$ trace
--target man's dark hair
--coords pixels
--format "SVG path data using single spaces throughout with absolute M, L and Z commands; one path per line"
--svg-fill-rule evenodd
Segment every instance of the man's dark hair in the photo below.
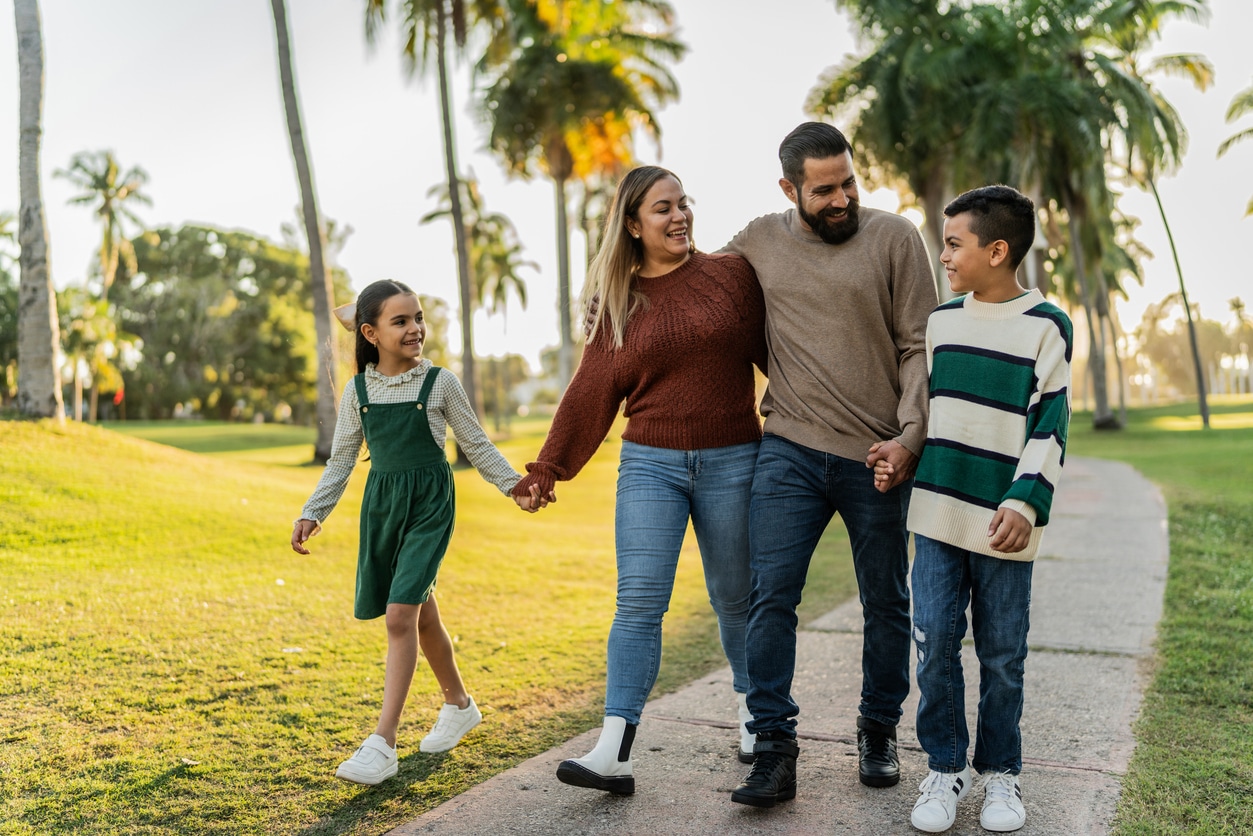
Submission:
M 840 156 L 852 150 L 851 144 L 840 130 L 829 124 L 818 122 L 805 122 L 793 129 L 785 138 L 779 147 L 779 156 L 784 177 L 800 190 L 804 177 L 804 164 L 807 159 L 819 160 Z
M 1036 214 L 1033 201 L 1012 187 L 997 184 L 978 188 L 962 193 L 945 207 L 944 215 L 950 218 L 962 213 L 971 214 L 970 230 L 977 236 L 979 246 L 983 247 L 997 240 L 1007 241 L 1012 269 L 1016 270 L 1031 248 L 1035 235 Z

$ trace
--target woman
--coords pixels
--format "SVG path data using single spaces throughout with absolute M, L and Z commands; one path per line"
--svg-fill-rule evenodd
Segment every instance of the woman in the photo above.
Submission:
M 709 593 L 741 710 L 740 760 L 751 762 L 753 739 L 743 726 L 750 718 L 744 703 L 747 686 L 744 641 L 750 586 L 747 521 L 751 482 L 761 430 L 756 408 L 754 365 L 765 371 L 764 302 L 752 268 L 740 256 L 699 254 L 692 243 L 692 210 L 678 178 L 665 168 L 646 166 L 632 170 L 617 187 L 601 249 L 590 266 L 583 299 L 596 309 L 582 361 L 562 400 L 542 450 L 512 493 L 520 506 L 530 511 L 538 496 L 550 497 L 556 481 L 572 479 L 600 446 L 624 402 L 628 423 L 623 435 L 616 504 L 617 608 L 609 637 L 605 718 L 598 743 L 589 755 L 561 763 L 556 774 L 565 783 L 623 794 L 635 792 L 630 746 L 660 665 L 662 620 L 669 603 L 681 544 L 690 518 L 698 540 Z

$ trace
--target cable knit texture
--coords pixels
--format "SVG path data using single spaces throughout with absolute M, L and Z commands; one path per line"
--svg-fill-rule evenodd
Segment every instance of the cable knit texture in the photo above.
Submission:
M 650 302 L 646 309 L 637 310 L 628 321 L 622 348 L 614 350 L 607 326 L 584 349 L 582 360 L 560 404 L 538 460 L 527 465 L 528 475 L 512 489 L 515 496 L 526 495 L 533 484 L 547 494 L 557 482 L 572 479 L 599 448 L 623 404 L 628 423 L 622 438 L 633 443 L 669 449 L 690 450 L 723 447 L 758 440 L 762 434 L 756 406 L 753 364 L 765 372 L 764 302 L 752 267 L 740 256 L 697 254 L 666 276 L 634 280 Z

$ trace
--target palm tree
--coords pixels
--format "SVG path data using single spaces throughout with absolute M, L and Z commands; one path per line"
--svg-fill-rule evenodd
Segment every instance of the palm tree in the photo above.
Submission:
M 539 271 L 537 264 L 522 257 L 522 245 L 512 221 L 505 214 L 487 211 L 476 178 L 471 174 L 459 182 L 464 190 L 463 215 L 467 231 L 469 256 L 475 280 L 471 299 L 474 309 L 484 309 L 490 314 L 507 314 L 507 301 L 511 292 L 516 295 L 523 309 L 527 306 L 527 285 L 518 272 L 524 268 Z M 452 214 L 451 201 L 444 185 L 431 190 L 430 194 L 439 195 L 439 208 L 422 216 L 419 223 L 426 224 Z
M 553 181 L 556 211 L 560 339 L 558 374 L 563 390 L 574 370 L 570 301 L 569 227 L 566 184 L 633 158 L 633 134 L 638 129 L 660 140 L 654 109 L 678 98 L 678 84 L 665 63 L 680 59 L 687 48 L 674 37 L 674 11 L 663 0 L 628 0 L 612 4 L 555 3 L 538 0 L 510 0 L 513 50 L 489 54 L 480 66 L 491 77 L 480 108 L 490 127 L 489 146 L 501 157 L 510 172 L 528 179 L 539 170 Z
M 39 174 L 39 153 L 43 91 L 43 54 L 40 18 L 37 0 L 15 0 L 15 13 L 19 70 L 19 162 L 20 198 L 18 239 L 21 248 L 19 302 L 19 375 L 17 405 L 23 415 L 64 419 L 60 374 L 56 361 L 59 338 L 55 296 L 47 255 L 48 244 Z
M 338 365 L 338 353 L 331 313 L 334 307 L 333 285 L 324 260 L 325 234 L 319 215 L 309 156 L 306 146 L 295 85 L 289 31 L 284 0 L 271 0 L 276 34 L 279 71 L 288 131 L 300 191 L 302 220 L 309 251 L 310 280 L 317 347 L 316 436 L 313 461 L 324 465 L 330 456 L 337 415 L 337 388 L 335 376 Z
M 147 180 L 147 174 L 142 168 L 135 166 L 123 172 L 112 151 L 107 150 L 95 152 L 80 152 L 72 157 L 68 168 L 55 170 L 54 176 L 68 180 L 82 191 L 69 200 L 69 204 L 92 205 L 102 227 L 102 237 L 97 259 L 101 280 L 100 300 L 106 300 L 120 265 L 125 265 L 129 273 L 134 271 L 134 246 L 124 228 L 124 222 L 129 222 L 142 231 L 144 224 L 129 206 L 134 203 L 151 205 L 151 199 L 141 191 Z
M 1231 123 L 1239 119 L 1253 111 L 1253 84 L 1236 94 L 1230 104 L 1226 114 L 1226 122 Z M 1253 138 L 1253 126 L 1241 130 L 1224 140 L 1220 145 L 1216 154 L 1220 158 L 1226 154 L 1232 146 L 1240 142 Z M 1246 208 L 1246 215 L 1253 214 L 1253 198 L 1251 198 Z
M 448 73 L 450 23 L 453 46 L 457 51 L 466 49 L 471 26 L 482 27 L 493 37 L 503 29 L 504 9 L 498 0 L 405 0 L 403 5 L 404 54 L 409 75 L 425 76 L 433 62 L 437 78 L 446 178 L 451 204 L 450 218 L 453 224 L 458 269 L 460 313 L 462 337 L 462 381 L 471 405 L 481 416 L 481 406 L 476 379 L 472 334 L 472 292 L 473 284 L 456 158 L 450 88 Z M 379 27 L 385 19 L 386 0 L 366 0 L 366 38 L 373 45 Z

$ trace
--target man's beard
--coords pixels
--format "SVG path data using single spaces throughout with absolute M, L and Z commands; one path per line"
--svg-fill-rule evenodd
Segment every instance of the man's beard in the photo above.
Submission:
M 844 220 L 835 225 L 829 224 L 827 219 L 835 215 L 837 210 L 829 207 L 816 214 L 811 214 L 798 205 L 797 207 L 800 218 L 827 244 L 840 244 L 851 238 L 859 230 L 858 199 L 849 199 L 846 207 L 846 215 Z

